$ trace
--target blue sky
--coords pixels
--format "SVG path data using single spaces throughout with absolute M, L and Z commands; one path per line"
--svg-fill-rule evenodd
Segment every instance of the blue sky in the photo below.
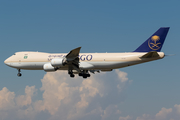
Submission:
M 95 110 L 105 111 L 100 113 L 93 119 L 109 119 L 107 118 L 122 120 L 140 120 L 141 117 L 144 120 L 150 120 L 160 119 L 159 116 L 165 119 L 179 119 L 180 115 L 176 114 L 178 110 L 180 102 L 179 71 L 179 52 L 180 36 L 179 32 L 180 24 L 179 6 L 180 2 L 176 0 L 171 1 L 165 0 L 148 1 L 138 0 L 135 1 L 131 0 L 125 1 L 113 0 L 94 1 L 96 0 L 87 1 L 77 0 L 59 1 L 55 0 L 47 1 L 49 0 L 28 1 L 18 0 L 12 1 L 0 1 L 0 38 L 1 42 L 0 47 L 0 67 L 1 80 L 0 89 L 1 91 L 0 96 L 4 95 L 3 88 L 7 88 L 6 93 L 14 93 L 14 97 L 12 97 L 12 101 L 15 107 L 10 109 L 8 106 L 0 107 L 0 116 L 5 111 L 8 115 L 18 119 L 32 119 L 28 115 L 34 116 L 33 119 L 56 119 L 56 114 L 62 114 L 64 119 L 68 119 L 66 115 L 61 113 L 61 109 L 67 108 L 71 111 L 72 107 L 58 105 L 58 110 L 53 114 L 52 109 L 39 110 L 39 114 L 34 114 L 38 100 L 46 101 L 43 97 L 47 90 L 43 88 L 45 77 L 49 75 L 42 71 L 32 71 L 22 70 L 23 76 L 20 78 L 16 76 L 17 70 L 9 67 L 4 64 L 4 60 L 16 52 L 21 51 L 37 51 L 54 53 L 69 52 L 70 50 L 80 46 L 82 47 L 81 52 L 129 52 L 134 50 L 140 45 L 152 34 L 160 27 L 170 27 L 170 29 L 162 50 L 166 54 L 177 54 L 174 56 L 164 58 L 164 59 L 142 64 L 120 69 L 123 73 L 115 71 L 111 73 L 107 73 L 100 75 L 95 75 L 92 79 L 93 83 L 91 87 L 100 91 L 102 91 L 103 86 L 94 86 L 97 80 L 103 82 L 104 86 L 112 82 L 109 86 L 109 90 L 102 92 L 97 92 L 95 96 L 86 96 L 87 98 L 91 97 L 92 101 L 86 101 L 90 105 L 104 103 Z M 72 91 L 72 86 L 78 86 L 80 89 L 85 81 L 81 78 L 76 78 L 76 82 L 71 83 L 72 79 L 60 72 L 50 74 L 51 78 L 54 74 L 59 79 L 64 78 Z M 123 85 L 122 90 L 119 94 L 114 88 L 110 93 L 110 89 L 115 87 L 115 81 L 122 80 L 122 77 L 117 77 L 118 73 L 127 76 L 127 82 L 117 83 Z M 23 114 L 22 117 L 18 114 L 9 115 L 13 110 L 24 110 L 30 106 L 32 111 L 30 115 Z M 112 104 L 111 100 L 105 101 L 100 93 L 106 92 L 113 98 L 116 102 Z M 84 115 L 89 113 L 91 108 L 86 106 L 85 112 L 72 119 L 83 119 Z M 23 106 L 17 103 L 19 99 L 21 102 L 25 99 L 27 103 Z M 13 118 L 5 116 L 4 119 L 11 119 Z M 24 93 L 26 89 L 32 92 Z M 0 100 L 0 105 L 3 104 L 3 100 Z M 32 102 L 27 102 L 30 97 Z M 85 117 L 91 119 L 90 115 Z M 118 113 L 114 117 L 113 113 Z M 72 95 L 76 95 L 75 91 Z M 102 97 L 95 97 L 99 95 Z M 39 117 L 42 115 L 46 117 Z

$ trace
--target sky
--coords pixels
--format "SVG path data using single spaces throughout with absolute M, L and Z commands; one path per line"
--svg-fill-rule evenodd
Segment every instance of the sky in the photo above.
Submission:
M 180 24 L 179 6 L 180 1 L 176 0 L 153 0 L 149 1 L 139 0 L 129 0 L 125 1 L 119 0 L 68 0 L 64 1 L 60 0 L 33 0 L 29 1 L 21 0 L 11 0 L 7 1 L 3 0 L 0 3 L 0 56 L 0 120 L 54 120 L 110 120 L 179 120 L 180 118 L 180 95 L 179 62 L 180 58 L 179 53 L 180 36 L 179 32 Z M 48 73 L 41 71 L 22 70 L 22 77 L 17 77 L 17 70 L 9 67 L 4 64 L 4 60 L 16 52 L 21 51 L 35 51 L 53 53 L 67 53 L 71 50 L 78 47 L 82 47 L 81 53 L 106 52 L 129 52 L 133 51 L 139 46 L 160 27 L 171 27 L 161 50 L 167 55 L 176 54 L 173 56 L 168 56 L 163 59 L 116 70 L 94 74 L 89 78 L 85 79 L 77 76 L 74 79 L 70 78 L 66 71 L 60 71 Z

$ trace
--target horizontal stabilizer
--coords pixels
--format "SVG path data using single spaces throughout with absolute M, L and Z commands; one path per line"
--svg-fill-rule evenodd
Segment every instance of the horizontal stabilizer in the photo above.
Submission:
M 141 58 L 148 58 L 159 57 L 159 55 L 156 51 L 153 51 L 149 52 L 142 56 Z

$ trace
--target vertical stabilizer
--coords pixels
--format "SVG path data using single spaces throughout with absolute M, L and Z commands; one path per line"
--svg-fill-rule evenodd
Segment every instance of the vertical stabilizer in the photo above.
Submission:
M 169 30 L 169 27 L 162 27 L 160 28 L 151 36 L 140 46 L 134 51 L 132 52 L 146 52 L 155 51 L 160 52 L 163 45 L 165 39 Z

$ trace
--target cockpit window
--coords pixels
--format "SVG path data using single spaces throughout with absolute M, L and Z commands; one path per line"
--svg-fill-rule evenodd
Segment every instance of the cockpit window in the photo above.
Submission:
M 14 55 L 16 55 L 15 52 Z

